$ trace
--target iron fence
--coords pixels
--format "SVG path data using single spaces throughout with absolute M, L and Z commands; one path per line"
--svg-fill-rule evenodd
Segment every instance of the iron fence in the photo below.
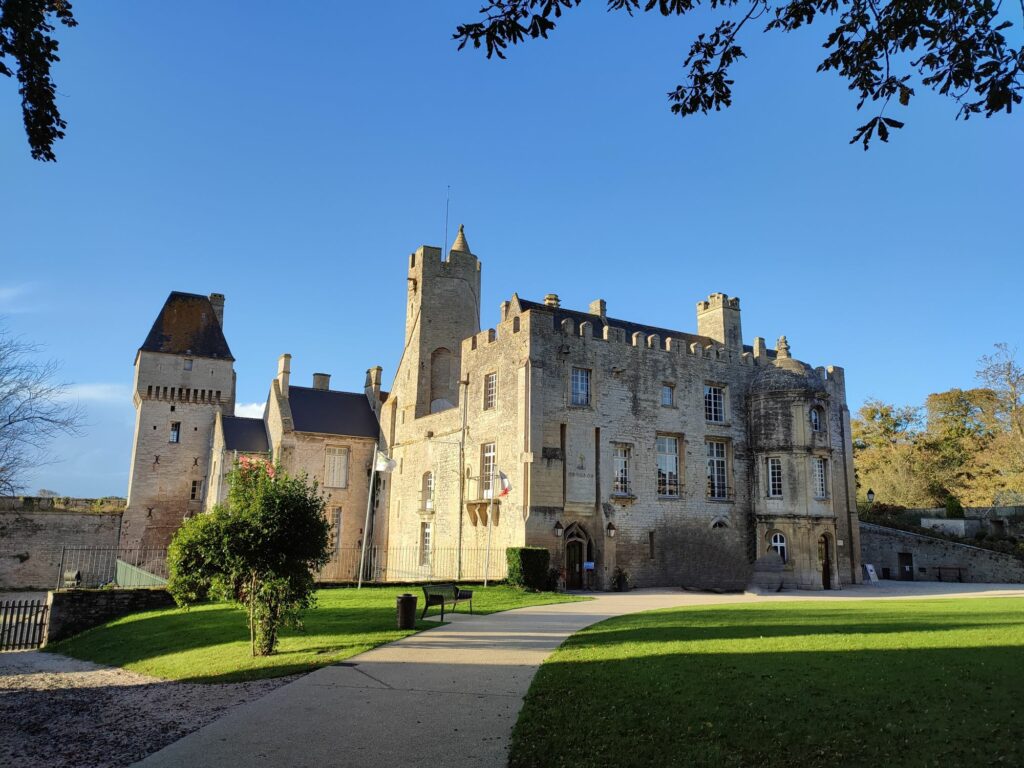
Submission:
M 364 559 L 360 547 L 345 547 L 334 550 L 327 564 L 316 576 L 322 582 L 354 582 L 359 580 L 359 564 L 363 558 L 363 583 L 500 580 L 507 577 L 506 551 L 500 548 L 484 549 L 433 548 L 367 546 Z M 168 575 L 165 549 L 138 549 L 83 547 L 64 547 L 57 577 L 56 588 L 145 587 L 165 585 Z
M 26 650 L 38 648 L 43 642 L 47 620 L 48 607 L 45 600 L 40 599 L 32 600 L 23 600 L 0 601 L 0 651 Z
M 489 559 L 487 549 L 432 548 L 426 550 L 416 547 L 385 547 L 371 546 L 366 549 L 362 581 L 372 583 L 415 581 L 464 581 L 503 580 L 508 576 L 505 549 L 491 548 Z M 343 547 L 334 551 L 330 560 L 317 576 L 320 581 L 358 581 L 361 551 L 360 547 Z
M 63 547 L 56 585 L 57 589 L 74 587 L 91 588 L 113 586 L 129 588 L 163 586 L 167 581 L 167 549 L 152 548 L 80 547 Z

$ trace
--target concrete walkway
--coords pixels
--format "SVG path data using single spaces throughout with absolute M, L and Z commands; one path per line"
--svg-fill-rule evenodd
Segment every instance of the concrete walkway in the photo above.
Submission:
M 136 764 L 147 767 L 262 765 L 293 768 L 425 766 L 429 767 L 505 766 L 510 735 L 530 683 L 540 663 L 570 635 L 591 624 L 617 615 L 661 608 L 744 602 L 773 602 L 797 599 L 826 599 L 1024 595 L 1020 585 L 974 585 L 888 582 L 883 586 L 859 587 L 831 593 L 784 593 L 770 596 L 702 594 L 674 589 L 595 594 L 593 601 L 535 607 L 478 617 L 456 615 L 452 623 L 385 645 L 338 665 L 320 669 L 241 707 Z

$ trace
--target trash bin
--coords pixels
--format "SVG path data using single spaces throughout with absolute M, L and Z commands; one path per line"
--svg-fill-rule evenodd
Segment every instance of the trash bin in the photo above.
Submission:
M 397 623 L 398 629 L 411 629 L 415 628 L 416 618 L 417 596 L 409 593 L 405 593 L 397 596 L 396 600 L 397 618 Z

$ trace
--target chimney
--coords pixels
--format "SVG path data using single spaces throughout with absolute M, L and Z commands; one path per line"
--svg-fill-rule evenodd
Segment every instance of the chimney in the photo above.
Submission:
M 209 298 L 219 325 L 223 328 L 225 297 L 223 293 L 210 293 Z
M 279 357 L 277 379 L 282 396 L 287 399 L 289 392 L 290 366 L 291 354 L 285 353 Z
M 560 308 L 560 301 L 558 295 L 554 293 L 548 293 L 544 298 L 544 304 L 549 307 L 556 308 Z
M 330 374 L 324 373 L 313 373 L 313 389 L 318 390 L 329 390 L 330 378 Z
M 589 314 L 600 316 L 602 318 L 606 318 L 606 301 L 603 299 L 598 299 L 591 302 L 589 306 Z

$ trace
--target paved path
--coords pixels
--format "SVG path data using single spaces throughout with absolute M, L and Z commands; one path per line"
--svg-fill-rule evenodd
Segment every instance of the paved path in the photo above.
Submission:
M 677 606 L 802 599 L 822 599 L 1024 595 L 1020 585 L 956 585 L 889 582 L 886 586 L 860 587 L 832 593 L 785 593 L 770 596 L 701 594 L 672 590 L 640 590 L 624 594 L 598 593 L 593 601 L 535 607 L 478 617 L 459 615 L 450 623 L 353 657 L 349 662 L 315 671 L 249 704 L 235 708 L 225 716 L 136 764 L 146 768 L 263 765 L 287 768 L 429 766 L 450 768 L 505 765 L 509 738 L 524 696 L 539 664 L 571 634 L 595 622 L 626 613 Z

